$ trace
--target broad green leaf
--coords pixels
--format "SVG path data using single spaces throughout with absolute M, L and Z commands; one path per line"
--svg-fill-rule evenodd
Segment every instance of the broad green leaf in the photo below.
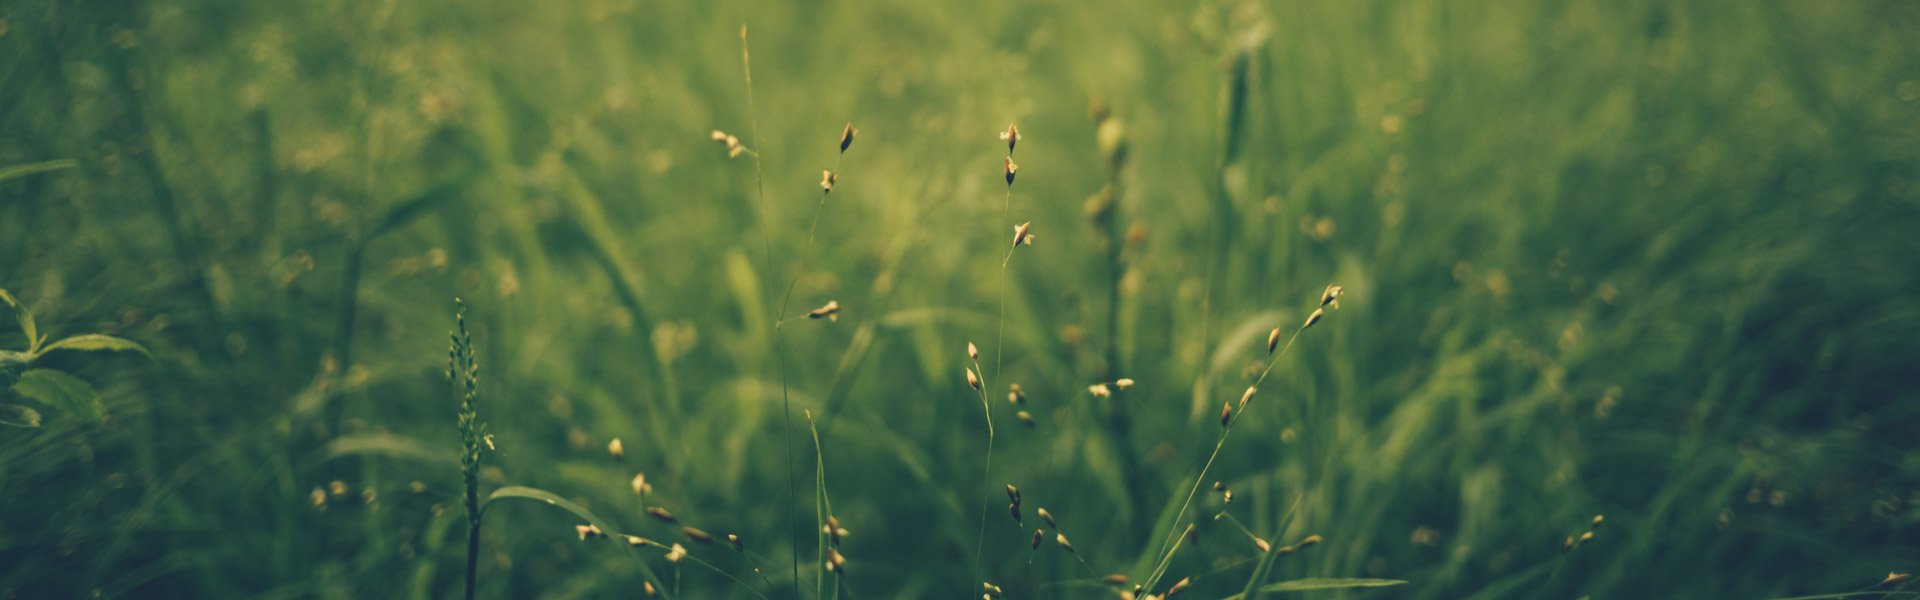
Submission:
M 0 425 L 4 425 L 28 428 L 36 428 L 41 426 L 41 415 L 35 410 L 27 406 L 16 404 L 0 404 Z
M 606 538 L 620 548 L 622 552 L 635 559 L 644 578 L 666 597 L 666 592 L 669 588 L 655 574 L 649 565 L 634 554 L 630 545 L 621 536 L 618 530 L 586 509 L 571 501 L 545 490 L 522 486 L 508 486 L 497 489 L 486 497 L 482 504 L 481 512 L 483 516 L 497 501 L 512 499 L 522 499 L 536 501 L 560 508 L 591 524 L 606 534 Z
M 57 350 L 92 351 L 133 351 L 138 352 L 151 358 L 151 354 L 141 345 L 126 339 L 102 334 L 83 334 L 65 338 L 47 345 L 40 350 L 40 355 Z
M 96 391 L 86 382 L 63 372 L 47 369 L 32 369 L 21 373 L 13 389 L 20 394 L 74 414 L 80 415 L 90 420 L 100 420 L 104 415 L 104 408 Z
M 17 322 L 27 337 L 29 354 L 37 353 L 40 340 L 38 335 L 36 322 L 31 312 L 14 297 L 3 288 L 0 288 L 0 302 L 5 304 L 14 310 Z
M 24 353 L 0 350 L 0 393 L 10 390 L 21 373 L 25 371 L 30 357 Z
M 77 167 L 77 161 L 70 159 L 59 159 L 40 162 L 19 164 L 0 167 L 0 182 L 6 181 L 39 173 Z

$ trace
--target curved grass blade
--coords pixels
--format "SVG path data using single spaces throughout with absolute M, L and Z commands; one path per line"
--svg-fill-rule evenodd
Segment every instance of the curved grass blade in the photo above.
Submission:
M 18 164 L 0 167 L 0 183 L 14 179 L 40 173 L 77 167 L 77 161 L 70 159 L 59 159 L 39 162 Z
M 1402 580 L 1364 578 L 1306 578 L 1273 583 L 1260 587 L 1257 593 L 1298 592 L 1343 589 L 1388 587 L 1404 585 L 1410 582 Z M 1226 597 L 1222 600 L 1242 600 L 1242 593 Z
M 123 338 L 101 334 L 82 334 L 68 337 L 54 342 L 40 349 L 39 354 L 43 355 L 56 350 L 89 351 L 128 351 L 137 352 L 151 359 L 151 353 L 140 344 Z
M 481 516 L 498 501 L 513 499 L 522 499 L 540 502 L 563 509 L 577 517 L 608 533 L 605 539 L 619 548 L 639 566 L 642 576 L 661 593 L 662 597 L 671 598 L 668 585 L 656 575 L 648 564 L 632 551 L 631 547 L 624 539 L 611 534 L 618 530 L 588 510 L 571 501 L 545 490 L 522 486 L 506 486 L 498 489 L 491 493 L 482 504 Z

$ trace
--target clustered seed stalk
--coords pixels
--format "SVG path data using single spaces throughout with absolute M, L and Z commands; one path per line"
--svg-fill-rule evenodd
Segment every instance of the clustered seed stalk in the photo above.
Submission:
M 465 581 L 465 598 L 474 599 L 481 528 L 481 515 L 478 493 L 478 473 L 480 468 L 481 448 L 486 435 L 485 425 L 478 421 L 476 408 L 478 371 L 471 334 L 466 324 L 464 303 L 456 297 L 456 329 L 450 335 L 449 365 L 446 374 L 448 379 L 461 394 L 457 421 L 462 443 L 461 462 L 464 497 L 468 526 L 468 548 Z

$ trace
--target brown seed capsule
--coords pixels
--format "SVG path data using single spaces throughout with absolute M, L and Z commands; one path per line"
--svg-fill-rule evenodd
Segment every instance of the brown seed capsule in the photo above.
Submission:
M 1043 507 L 1036 510 L 1037 515 L 1043 519 L 1048 528 L 1052 528 L 1057 529 L 1057 524 L 1053 515 Z
M 857 134 L 857 130 L 853 128 L 850 121 L 849 121 L 843 130 L 839 144 L 840 152 L 843 153 L 848 149 L 853 142 Z
M 840 305 L 835 300 L 831 300 L 823 306 L 808 312 L 807 316 L 812 319 L 818 319 L 825 318 L 831 321 L 837 321 L 838 315 L 842 310 Z
M 837 180 L 837 174 L 830 170 L 823 170 L 823 175 L 820 184 L 824 193 L 830 193 Z
M 1238 409 L 1243 410 L 1252 397 L 1257 393 L 1257 389 L 1258 388 L 1251 386 L 1245 390 L 1239 401 Z
M 610 455 L 616 460 L 623 460 L 624 456 L 624 447 L 620 438 L 616 437 L 609 443 L 607 448 Z
M 1058 544 L 1069 553 L 1075 552 L 1067 537 L 1062 533 L 1057 533 L 1055 539 Z
M 677 523 L 677 518 L 668 511 L 659 507 L 648 507 L 644 510 L 651 516 L 656 519 L 666 523 Z
M 966 368 L 966 379 L 969 386 L 974 389 L 977 390 L 981 389 L 981 382 L 978 376 L 971 368 Z
M 1042 542 L 1044 538 L 1043 530 L 1037 529 L 1034 532 L 1031 543 L 1031 549 L 1036 549 Z
M 710 534 L 699 529 L 691 527 L 684 527 L 682 530 L 683 535 L 691 541 L 704 544 L 713 542 L 713 538 Z
M 1033 238 L 1029 221 L 1014 227 L 1014 234 L 1012 244 L 1016 247 L 1023 244 L 1031 246 Z
M 1165 598 L 1171 598 L 1185 591 L 1191 584 L 1190 578 L 1184 578 L 1174 584 L 1166 593 Z
M 1004 162 L 1004 171 L 1006 183 L 1010 186 L 1014 182 L 1018 169 L 1018 165 L 1013 162 L 1009 156 Z
M 1270 355 L 1276 350 L 1280 341 L 1281 329 L 1277 327 L 1270 331 L 1270 333 L 1267 339 L 1267 349 Z
M 1319 321 L 1322 317 L 1324 313 L 1324 309 L 1316 309 L 1306 320 L 1300 329 L 1303 330 L 1310 327 Z
M 1220 426 L 1224 428 L 1230 424 L 1231 420 L 1231 404 L 1223 403 L 1220 419 Z
M 1007 130 L 999 135 L 1000 139 L 1007 142 L 1009 156 L 1013 153 L 1017 142 L 1021 137 L 1016 125 L 1010 124 Z
M 1030 427 L 1036 426 L 1036 423 L 1030 412 L 1022 410 L 1024 411 L 1017 411 L 1015 417 L 1024 424 Z
M 979 357 L 979 352 L 976 345 L 972 342 L 968 342 L 967 347 L 967 354 L 970 360 L 978 361 Z

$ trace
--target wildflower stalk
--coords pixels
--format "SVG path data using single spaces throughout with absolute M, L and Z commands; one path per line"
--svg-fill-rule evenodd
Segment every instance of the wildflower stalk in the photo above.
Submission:
M 465 581 L 465 598 L 472 600 L 475 595 L 481 521 L 481 508 L 478 495 L 478 476 L 481 445 L 488 436 L 485 431 L 485 425 L 478 422 L 476 409 L 478 368 L 473 349 L 471 336 L 465 321 L 465 304 L 456 297 L 456 330 L 450 334 L 449 366 L 446 373 L 449 380 L 462 395 L 457 420 L 462 443 L 461 464 L 465 506 L 468 524 L 468 542 Z

